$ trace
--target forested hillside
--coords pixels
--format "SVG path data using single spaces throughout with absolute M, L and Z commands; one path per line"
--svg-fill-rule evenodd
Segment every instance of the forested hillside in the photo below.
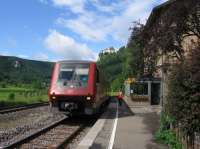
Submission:
M 50 78 L 53 65 L 53 63 L 52 62 L 48 62 L 29 60 L 23 59 L 15 57 L 5 56 L 0 56 L 0 83 L 1 87 L 5 87 L 8 85 L 14 85 L 20 87 L 25 86 L 28 84 L 33 87 L 40 87 L 44 86 L 48 83 L 49 83 Z
M 137 22 L 136 21 L 131 29 L 131 35 L 129 38 L 127 45 L 120 48 L 113 53 L 106 53 L 102 54 L 102 53 L 99 54 L 99 58 L 97 62 L 100 68 L 103 70 L 110 85 L 110 90 L 112 91 L 116 91 L 123 87 L 124 80 L 130 77 L 138 78 L 144 75 L 144 59 L 143 48 L 142 44 L 138 38 L 139 38 L 138 34 L 142 31 L 144 26 L 141 24 Z
M 116 89 L 120 88 L 120 86 L 124 79 L 124 76 L 126 76 L 126 51 L 125 47 L 123 47 L 118 50 L 118 51 L 113 53 L 101 54 L 99 55 L 99 59 L 97 63 L 98 63 L 99 67 L 103 70 L 106 76 L 107 80 L 111 86 L 110 86 L 112 90 L 116 90 Z

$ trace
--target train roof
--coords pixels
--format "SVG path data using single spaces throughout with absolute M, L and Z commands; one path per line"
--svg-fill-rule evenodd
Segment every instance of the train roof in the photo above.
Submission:
M 97 63 L 93 61 L 81 60 L 62 60 L 64 61 L 59 61 L 56 63 Z

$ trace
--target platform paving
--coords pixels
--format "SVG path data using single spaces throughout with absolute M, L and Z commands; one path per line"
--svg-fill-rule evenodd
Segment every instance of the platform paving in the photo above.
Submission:
M 144 104 L 140 103 L 131 103 L 131 105 L 129 101 L 129 106 L 126 104 L 127 102 L 121 107 L 119 107 L 119 113 L 118 117 L 119 117 L 118 121 L 117 128 L 114 145 L 113 149 L 166 149 L 167 147 L 156 143 L 154 139 L 154 134 L 159 127 L 159 116 L 161 108 L 158 106 L 152 106 L 145 103 Z M 128 115 L 123 113 L 131 113 L 130 116 L 125 116 Z
M 147 103 L 136 103 L 129 100 L 131 99 L 125 98 L 125 102 L 121 105 L 123 106 L 118 106 L 117 101 L 116 99 L 113 99 L 106 113 L 100 120 L 104 120 L 104 125 L 95 137 L 91 146 L 87 147 L 90 149 L 145 149 L 169 149 L 166 146 L 156 143 L 153 136 L 156 131 L 159 127 L 159 116 L 161 109 L 161 107 L 157 106 L 152 106 Z M 118 108 L 118 118 L 116 127 L 116 131 L 113 133 L 113 130 L 114 124 L 116 120 L 116 114 Z M 112 134 L 115 134 L 114 135 L 114 142 L 112 145 Z

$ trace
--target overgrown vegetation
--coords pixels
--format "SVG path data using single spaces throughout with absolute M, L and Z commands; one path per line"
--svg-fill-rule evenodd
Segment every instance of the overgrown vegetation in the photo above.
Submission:
M 170 74 L 169 79 L 169 91 L 168 93 L 166 109 L 169 115 L 173 116 L 176 120 L 177 121 L 175 125 L 177 126 L 178 125 L 181 129 L 185 135 L 190 137 L 190 144 L 193 144 L 194 137 L 194 133 L 196 132 L 200 132 L 200 78 L 200 45 L 199 45 L 195 48 L 190 50 L 190 52 L 185 60 L 178 63 L 173 67 L 173 69 Z
M 163 143 L 168 145 L 170 148 L 171 149 L 182 149 L 182 145 L 180 141 L 177 138 L 175 132 L 174 132 L 170 129 L 170 125 L 176 121 L 167 115 L 168 114 L 163 113 L 162 112 L 161 117 L 160 129 L 156 132 L 155 137 L 156 141 L 160 142 L 158 143 Z

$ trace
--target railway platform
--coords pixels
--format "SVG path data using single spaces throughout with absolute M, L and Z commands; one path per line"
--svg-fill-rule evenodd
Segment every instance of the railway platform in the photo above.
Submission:
M 152 106 L 147 103 L 139 103 L 133 102 L 128 98 L 126 97 L 122 106 L 118 105 L 117 99 L 113 99 L 109 106 L 107 110 L 96 123 L 94 126 L 80 143 L 76 149 L 167 149 L 167 147 L 156 143 L 153 136 L 155 132 L 159 126 L 159 115 L 161 110 L 161 106 Z

